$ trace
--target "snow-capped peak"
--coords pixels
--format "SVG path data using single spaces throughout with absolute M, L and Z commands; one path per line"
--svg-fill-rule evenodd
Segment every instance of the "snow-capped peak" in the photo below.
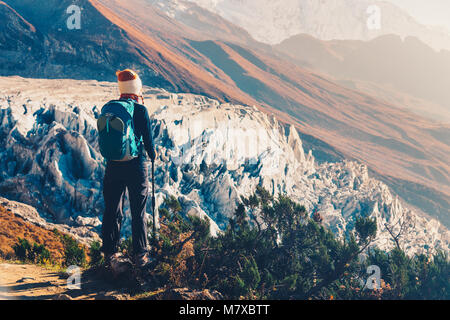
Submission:
M 425 43 L 438 50 L 445 48 L 450 50 L 450 32 L 441 28 L 423 26 L 401 9 L 394 5 L 384 1 L 359 0 L 226 0 L 187 0 L 218 14 L 249 32 L 256 40 L 269 44 L 277 44 L 293 36 L 300 34 L 307 34 L 322 40 L 369 40 L 385 34 L 395 34 L 402 37 L 413 36 L 418 38 Z

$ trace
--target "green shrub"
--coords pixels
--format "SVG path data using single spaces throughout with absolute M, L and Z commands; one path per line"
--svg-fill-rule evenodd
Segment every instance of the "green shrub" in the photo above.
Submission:
M 29 258 L 32 246 L 31 245 L 28 241 L 29 240 L 18 238 L 18 242 L 14 246 L 13 244 L 13 249 L 17 258 L 21 261 L 25 261 L 29 260 Z
M 222 292 L 228 298 L 234 299 L 242 297 L 251 298 L 294 299 L 325 298 L 336 295 L 335 288 L 337 284 L 351 277 L 350 273 L 360 252 L 370 244 L 376 231 L 376 221 L 364 218 L 358 219 L 358 232 L 348 239 L 341 240 L 335 237 L 333 233 L 311 219 L 303 207 L 285 196 L 271 197 L 264 189 L 259 188 L 253 197 L 247 199 L 243 198 L 226 230 L 215 238 L 196 238 L 195 255 L 199 269 L 196 274 L 205 273 L 209 281 L 207 285 Z
M 28 262 L 42 264 L 47 264 L 51 262 L 51 255 L 49 250 L 42 244 L 40 245 L 36 243 L 31 244 L 27 239 L 18 238 L 18 242 L 13 247 L 14 252 L 17 259 L 24 262 Z
M 86 253 L 85 248 L 79 245 L 77 241 L 73 238 L 65 234 L 61 234 L 61 239 L 63 243 L 64 249 L 64 263 L 63 261 L 64 266 L 68 266 L 75 265 L 81 267 L 86 266 Z
M 93 241 L 91 244 L 88 255 L 89 255 L 90 259 L 90 266 L 93 267 L 99 267 L 103 265 L 104 263 L 104 258 L 101 251 L 101 243 L 98 241 Z
M 132 242 L 132 238 L 131 236 L 122 241 L 120 241 L 119 247 L 119 251 L 124 254 L 131 258 L 134 256 L 133 246 Z
M 397 248 L 387 252 L 371 247 L 377 233 L 377 221 L 370 218 L 363 212 L 355 219 L 355 230 L 341 239 L 309 216 L 304 207 L 285 196 L 272 197 L 268 191 L 258 187 L 254 196 L 242 199 L 226 228 L 215 237 L 211 237 L 209 220 L 193 217 L 182 217 L 179 213 L 180 207 L 175 198 L 169 198 L 160 209 L 161 231 L 156 251 L 158 263 L 152 273 L 158 277 L 158 285 L 175 286 L 172 274 L 177 273 L 176 284 L 199 289 L 216 289 L 229 299 L 321 299 L 450 299 L 450 262 L 447 254 L 438 253 L 433 256 L 417 255 L 410 257 Z M 381 270 L 381 290 L 363 290 L 368 276 L 367 267 L 376 264 Z M 181 255 L 183 245 L 193 240 L 193 246 L 189 247 L 193 254 L 186 258 Z M 367 259 L 359 261 L 362 252 L 367 252 Z
M 35 263 L 46 264 L 51 261 L 51 255 L 49 250 L 43 245 L 39 245 L 35 243 L 33 245 L 32 253 L 33 251 L 33 256 Z

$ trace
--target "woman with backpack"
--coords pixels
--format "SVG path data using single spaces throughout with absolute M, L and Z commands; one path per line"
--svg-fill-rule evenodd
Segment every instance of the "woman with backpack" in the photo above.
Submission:
M 122 210 L 125 190 L 128 190 L 132 220 L 132 243 L 136 266 L 142 268 L 148 266 L 151 262 L 148 249 L 146 213 L 146 207 L 148 199 L 148 171 L 145 151 L 152 161 L 152 169 L 156 156 L 156 152 L 152 137 L 151 123 L 147 109 L 143 104 L 142 87 L 142 82 L 137 73 L 129 69 L 116 72 L 120 93 L 120 98 L 109 102 L 103 107 L 97 122 L 99 134 L 99 148 L 106 161 L 106 167 L 103 185 L 103 193 L 105 205 L 102 226 L 103 251 L 105 255 L 105 263 L 109 264 L 118 251 L 123 214 Z

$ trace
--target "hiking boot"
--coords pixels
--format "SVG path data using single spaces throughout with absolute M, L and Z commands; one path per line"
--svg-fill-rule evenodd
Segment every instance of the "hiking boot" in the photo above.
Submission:
M 132 265 L 130 260 L 121 253 L 113 253 L 115 254 L 106 255 L 105 258 L 105 270 L 111 273 L 115 276 L 128 272 L 131 268 Z
M 114 254 L 104 254 L 104 261 L 102 269 L 103 274 L 108 277 L 112 274 L 112 262 Z
M 107 269 L 111 269 L 111 264 L 115 256 L 119 254 L 117 253 L 113 253 L 111 254 L 104 254 L 104 267 Z
M 152 258 L 148 252 L 145 253 L 140 255 L 136 255 L 134 260 L 136 267 L 141 269 L 145 269 L 151 266 L 155 261 L 156 260 Z

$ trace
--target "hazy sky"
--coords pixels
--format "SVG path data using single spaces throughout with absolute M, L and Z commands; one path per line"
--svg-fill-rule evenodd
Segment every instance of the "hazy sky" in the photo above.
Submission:
M 385 0 L 385 1 L 393 3 L 406 10 L 412 16 L 416 19 L 423 24 L 430 25 L 439 25 L 444 26 L 450 31 L 450 0 Z

